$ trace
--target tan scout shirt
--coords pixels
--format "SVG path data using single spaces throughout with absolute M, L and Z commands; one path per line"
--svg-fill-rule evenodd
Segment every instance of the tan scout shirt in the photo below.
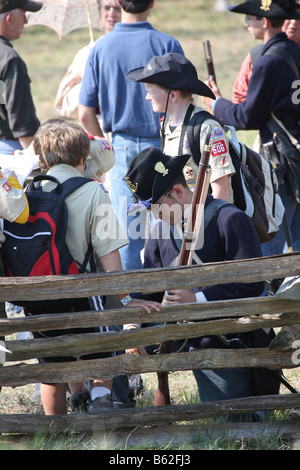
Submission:
M 27 204 L 26 198 L 22 189 L 14 188 L 9 182 L 0 169 L 0 218 L 7 220 L 11 222 L 15 221 L 25 209 Z M 5 239 L 5 237 L 0 229 L 0 247 Z
M 212 125 L 212 130 L 216 129 L 214 144 L 212 148 L 211 155 L 209 163 L 211 167 L 210 183 L 224 176 L 230 176 L 234 174 L 235 170 L 229 152 L 229 146 L 228 139 L 223 129 L 219 127 L 218 123 L 214 120 L 212 115 L 212 119 L 205 120 L 201 128 L 200 143 L 200 150 L 202 153 L 206 138 L 208 125 Z M 164 153 L 170 156 L 176 156 L 180 154 L 179 146 L 182 129 L 182 125 L 177 126 L 174 130 L 171 129 L 172 121 L 170 117 L 165 129 L 165 134 Z M 193 190 L 197 177 L 198 167 L 191 156 L 183 170 L 187 184 Z M 182 153 L 184 154 L 191 153 L 188 143 L 186 132 L 183 141 L 183 146 Z M 201 110 L 201 108 L 195 106 L 191 117 L 197 112 Z M 232 190 L 231 192 L 230 202 L 233 202 Z
M 117 219 L 111 205 L 109 196 L 104 187 L 97 181 L 91 181 L 77 190 L 66 199 L 66 203 L 68 211 L 68 222 L 66 240 L 66 244 L 73 258 L 78 265 L 82 265 L 85 256 L 88 249 L 89 241 L 91 240 L 96 257 L 100 257 L 120 248 L 128 243 L 126 236 Z M 69 165 L 61 164 L 52 167 L 47 173 L 57 178 L 61 183 L 74 176 L 82 176 L 80 172 Z M 53 189 L 53 183 L 45 182 L 44 189 L 49 191 Z M 86 272 L 90 271 L 89 265 Z

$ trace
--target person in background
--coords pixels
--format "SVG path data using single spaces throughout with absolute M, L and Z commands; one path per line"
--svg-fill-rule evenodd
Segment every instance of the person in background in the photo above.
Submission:
M 214 79 L 210 77 L 208 82 L 216 97 L 215 101 L 208 98 L 203 98 L 204 102 L 213 109 L 213 113 L 222 124 L 232 126 L 239 130 L 258 130 L 260 139 L 259 145 L 256 150 L 267 158 L 275 169 L 279 187 L 278 191 L 285 208 L 285 217 L 275 238 L 269 242 L 262 244 L 262 251 L 264 256 L 280 254 L 284 252 L 288 241 L 292 250 L 296 251 L 300 249 L 300 206 L 292 194 L 287 175 L 287 163 L 284 156 L 277 151 L 273 142 L 273 134 L 269 126 L 271 113 L 282 122 L 285 127 L 292 132 L 297 130 L 298 123 L 300 119 L 300 104 L 292 97 L 294 90 L 292 86 L 296 79 L 295 71 L 285 62 L 284 57 L 292 57 L 299 71 L 300 69 L 300 48 L 294 41 L 290 40 L 282 30 L 285 20 L 300 18 L 297 12 L 295 0 L 290 1 L 282 0 L 274 0 L 268 5 L 262 0 L 251 0 L 230 8 L 233 12 L 246 14 L 246 22 L 250 34 L 263 42 L 262 52 L 255 62 L 250 80 L 248 85 L 246 99 L 239 103 L 235 103 L 222 97 L 221 93 Z
M 127 214 L 127 206 L 134 202 L 134 198 L 125 181 L 125 176 L 130 163 L 139 151 L 153 145 L 160 148 L 160 132 L 159 117 L 153 112 L 150 104 L 145 99 L 146 93 L 143 85 L 130 83 L 125 76 L 128 71 L 141 66 L 154 55 L 161 55 L 167 52 L 178 52 L 183 54 L 182 47 L 176 39 L 155 29 L 147 20 L 154 6 L 154 0 L 118 0 L 122 10 L 122 21 L 116 24 L 113 30 L 94 46 L 88 58 L 79 98 L 79 118 L 85 129 L 94 135 L 101 135 L 112 132 L 112 142 L 116 157 L 116 163 L 110 172 L 111 178 L 111 201 L 116 214 L 129 240 L 129 245 L 120 249 L 120 253 L 124 270 L 137 269 L 142 267 L 141 252 L 144 247 L 144 232 L 147 222 L 147 217 L 143 218 L 139 212 L 132 216 Z M 100 127 L 97 117 L 97 111 L 98 105 L 103 121 L 103 131 Z
M 26 11 L 36 12 L 41 9 L 42 3 L 33 1 L 23 0 L 0 0 L 0 81 L 3 85 L 2 93 L 0 93 L 0 154 L 11 154 L 17 149 L 27 148 L 30 144 L 39 126 L 39 121 L 37 117 L 30 89 L 30 79 L 27 72 L 27 68 L 25 63 L 14 49 L 10 42 L 20 38 L 24 26 L 27 22 L 26 17 Z
M 222 13 L 226 11 L 229 4 L 229 1 L 227 0 L 216 0 L 214 5 L 214 9 L 217 13 L 218 12 Z
M 90 42 L 90 44 L 79 50 L 75 56 L 72 63 L 69 67 L 59 86 L 55 101 L 55 107 L 60 114 L 65 117 L 78 118 L 78 106 L 80 89 L 87 59 L 91 49 L 94 46 L 95 42 Z M 117 0 L 98 0 L 99 12 L 104 33 L 105 34 L 109 33 L 114 27 L 116 23 L 121 21 L 121 9 Z M 102 39 L 102 35 L 98 40 L 98 41 Z
M 300 46 L 300 18 L 298 19 L 289 19 L 284 22 L 283 28 L 283 32 L 285 32 L 289 38 L 290 39 L 294 41 Z M 296 10 L 299 14 L 300 12 L 300 0 L 295 0 L 296 6 Z
M 236 78 L 233 88 L 232 102 L 239 103 L 245 100 L 246 98 L 248 86 L 252 73 L 253 66 L 258 57 L 261 55 L 264 43 L 254 45 L 247 54 L 243 61 L 239 72 Z M 283 25 L 282 31 L 285 32 L 288 38 L 296 42 L 297 45 L 300 46 L 300 19 L 287 19 Z M 250 34 L 254 39 L 260 39 L 259 32 L 251 22 L 245 21 L 245 26 L 247 27 Z M 296 12 L 300 13 L 300 0 L 295 0 L 296 8 Z

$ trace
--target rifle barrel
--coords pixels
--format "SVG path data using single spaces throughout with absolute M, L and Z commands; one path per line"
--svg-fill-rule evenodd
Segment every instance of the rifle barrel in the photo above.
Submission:
M 214 78 L 215 79 L 216 78 L 215 73 L 212 55 L 211 49 L 211 45 L 209 40 L 207 40 L 203 42 L 204 49 L 204 53 L 207 67 L 208 75 Z
M 190 214 L 187 223 L 186 230 L 181 249 L 179 261 L 179 266 L 188 265 L 188 262 L 191 257 L 191 252 L 196 243 L 194 238 L 196 234 L 195 231 L 196 221 L 200 203 L 205 203 L 209 181 L 207 177 L 209 168 L 209 160 L 211 152 L 212 143 L 214 139 L 212 136 L 212 128 L 209 124 L 206 139 L 199 166 L 197 178 L 192 201 Z M 189 241 L 189 247 L 186 246 Z

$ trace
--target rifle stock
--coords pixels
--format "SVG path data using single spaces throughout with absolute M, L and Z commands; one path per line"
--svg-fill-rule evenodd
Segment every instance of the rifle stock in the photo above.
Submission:
M 193 195 L 190 212 L 180 253 L 178 266 L 182 266 L 191 264 L 197 241 L 199 232 L 203 218 L 204 206 L 208 191 L 209 183 L 208 173 L 210 169 L 209 162 L 213 140 L 212 135 L 212 130 L 211 126 L 208 126 L 206 141 L 199 165 L 199 168 L 195 188 Z M 158 383 L 158 388 L 155 395 L 154 402 L 154 406 L 162 406 L 170 404 L 170 398 L 168 380 L 168 372 L 157 373 Z M 172 346 L 172 341 L 168 341 L 159 347 L 159 353 L 171 354 Z

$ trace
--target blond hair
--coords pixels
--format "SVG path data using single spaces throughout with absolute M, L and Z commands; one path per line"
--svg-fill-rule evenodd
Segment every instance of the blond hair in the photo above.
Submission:
M 90 141 L 88 135 L 81 126 L 73 123 L 68 123 L 59 119 L 46 121 L 39 129 L 35 135 L 33 142 L 34 153 L 39 156 L 40 164 L 43 169 L 48 169 L 57 164 L 67 164 L 74 167 L 78 166 L 81 162 L 82 158 L 84 163 L 90 152 Z

